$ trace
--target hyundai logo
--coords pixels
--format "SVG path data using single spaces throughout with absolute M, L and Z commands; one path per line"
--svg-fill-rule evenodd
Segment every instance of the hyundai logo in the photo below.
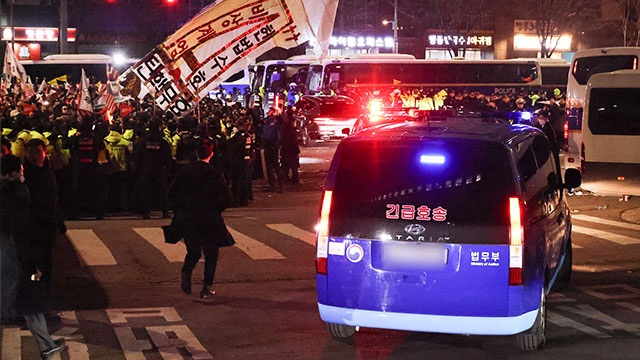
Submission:
M 406 232 L 413 235 L 417 235 L 421 234 L 426 230 L 425 227 L 419 224 L 412 224 L 406 226 L 405 229 Z

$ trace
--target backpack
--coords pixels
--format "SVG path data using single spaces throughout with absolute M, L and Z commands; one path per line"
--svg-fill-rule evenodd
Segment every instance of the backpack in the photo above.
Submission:
M 264 143 L 269 144 L 277 144 L 280 140 L 280 136 L 279 132 L 278 125 L 276 118 L 270 117 L 266 119 L 266 122 L 263 127 L 263 136 L 262 138 Z

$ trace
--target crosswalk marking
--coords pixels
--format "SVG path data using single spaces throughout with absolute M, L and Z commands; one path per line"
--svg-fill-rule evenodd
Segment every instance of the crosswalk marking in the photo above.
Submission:
M 165 242 L 162 228 L 158 227 L 149 227 L 147 228 L 133 228 L 132 230 L 134 231 L 161 252 L 169 262 L 180 262 L 184 261 L 186 253 L 186 248 L 181 244 L 169 244 Z
M 2 359 L 21 359 L 21 337 L 20 328 L 14 327 L 16 328 L 6 328 L 2 329 L 2 352 L 1 350 Z
M 237 247 L 248 255 L 251 259 L 255 260 L 278 259 L 286 259 L 283 255 L 274 249 L 257 240 L 250 237 L 228 226 L 227 228 L 235 240 Z
M 624 222 L 610 220 L 591 216 L 577 214 L 579 215 L 572 215 L 572 219 L 601 224 L 619 227 L 634 230 L 640 231 L 640 225 L 632 224 Z
M 106 265 L 116 265 L 117 263 L 111 252 L 93 230 L 89 229 L 68 229 L 66 235 L 84 263 L 89 266 Z
M 291 237 L 299 239 L 315 247 L 316 239 L 316 235 L 313 233 L 302 229 L 292 224 L 288 223 L 282 223 L 280 224 L 267 224 L 267 228 L 268 227 L 279 232 Z
M 573 225 L 572 227 L 572 231 L 578 233 L 583 234 L 594 237 L 613 242 L 622 245 L 627 245 L 640 244 L 640 239 L 635 238 L 614 233 L 606 231 L 599 230 Z

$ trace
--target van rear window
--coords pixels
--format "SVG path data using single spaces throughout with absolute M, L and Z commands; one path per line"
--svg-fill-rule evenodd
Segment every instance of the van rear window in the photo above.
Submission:
M 637 69 L 638 56 L 630 55 L 611 55 L 607 56 L 597 56 L 580 58 L 574 61 L 572 72 L 574 79 L 581 85 L 586 85 L 590 77 L 595 74 L 625 69 Z
M 424 241 L 438 241 L 462 243 L 503 243 L 506 231 L 494 236 L 486 232 L 479 236 L 456 234 L 456 230 L 464 230 L 508 226 L 508 197 L 515 193 L 515 189 L 508 151 L 499 144 L 480 141 L 435 140 L 409 141 L 375 141 L 346 143 L 341 152 L 333 195 L 330 223 L 330 232 L 332 236 L 356 237 L 366 239 L 407 240 L 399 238 L 399 234 L 408 235 L 404 228 L 412 224 L 418 224 L 429 231 L 417 235 L 428 236 Z M 449 240 L 443 237 L 458 237 Z
M 592 88 L 589 100 L 589 113 L 588 126 L 592 133 L 596 135 L 640 135 L 640 93 L 640 89 L 636 88 Z

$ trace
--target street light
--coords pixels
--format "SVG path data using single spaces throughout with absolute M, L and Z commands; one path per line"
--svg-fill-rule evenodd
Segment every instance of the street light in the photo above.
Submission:
M 398 53 L 398 33 L 397 35 L 398 25 L 397 27 L 398 21 L 397 13 L 398 7 L 397 0 L 394 0 L 394 20 L 392 21 L 385 20 L 383 21 L 383 25 L 387 25 L 387 24 L 391 23 L 394 31 L 394 53 Z
M 383 20 L 382 22 L 384 26 L 385 25 L 391 24 L 392 27 L 394 32 L 394 53 L 398 53 L 398 44 L 397 29 L 396 22 L 391 20 Z

